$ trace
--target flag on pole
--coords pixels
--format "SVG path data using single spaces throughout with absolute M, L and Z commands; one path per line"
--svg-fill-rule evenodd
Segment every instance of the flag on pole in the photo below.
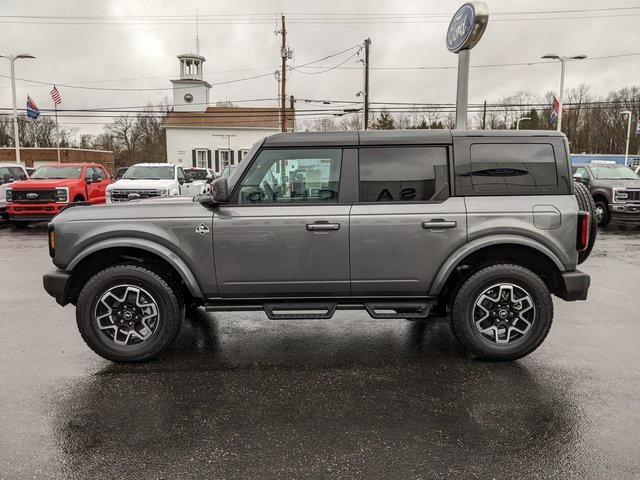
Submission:
M 55 106 L 56 105 L 63 103 L 62 102 L 61 96 L 55 85 L 54 85 L 52 90 L 50 92 L 52 98 Z
M 39 117 L 40 113 L 40 112 L 37 106 L 30 96 L 27 96 L 27 100 L 26 107 L 28 118 L 33 121 L 34 121 Z

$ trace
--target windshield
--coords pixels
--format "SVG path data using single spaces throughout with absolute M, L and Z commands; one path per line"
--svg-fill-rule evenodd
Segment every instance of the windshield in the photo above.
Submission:
M 160 180 L 167 180 L 174 179 L 174 166 L 137 166 L 135 165 L 130 167 L 122 177 L 124 179 L 137 179 Z
M 68 166 L 46 165 L 38 168 L 30 178 L 33 179 L 80 179 L 82 171 L 82 166 Z
M 203 169 L 189 168 L 191 169 L 185 169 L 185 173 L 189 174 L 194 180 L 206 180 L 207 176 L 207 170 Z
M 619 165 L 615 166 L 593 166 L 592 164 L 591 169 L 592 173 L 596 179 L 625 180 L 623 179 L 635 180 L 639 180 L 640 177 L 629 168 L 624 166 Z

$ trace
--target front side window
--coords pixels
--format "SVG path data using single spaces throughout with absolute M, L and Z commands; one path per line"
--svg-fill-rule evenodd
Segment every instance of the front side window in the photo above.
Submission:
M 31 177 L 33 179 L 80 179 L 82 174 L 82 166 L 69 166 L 45 165 L 38 168 Z
M 21 176 L 25 175 L 21 168 L 15 167 L 0 167 L 0 182 L 4 181 L 5 176 L 8 176 L 10 181 L 15 180 L 19 180 Z
M 473 190 L 480 193 L 495 194 L 510 192 L 540 192 L 557 190 L 558 184 L 556 163 L 552 145 L 548 144 L 495 144 L 483 143 L 471 145 L 471 177 Z
M 447 151 L 445 147 L 383 147 L 377 148 L 360 148 L 359 155 L 359 197 L 361 202 L 409 202 L 442 201 L 449 197 L 448 169 L 447 164 Z
M 573 175 L 575 177 L 579 177 L 579 178 L 588 180 L 589 179 L 589 175 L 586 169 L 581 167 L 577 167 Z
M 136 165 L 129 167 L 129 168 L 122 177 L 124 179 L 138 179 L 161 180 L 170 180 L 175 178 L 174 167 L 172 166 L 141 166 Z
M 341 149 L 280 149 L 278 150 L 263 150 L 251 166 L 241 182 L 237 200 L 239 204 L 298 203 L 338 203 L 338 195 L 342 153 Z
M 183 181 L 185 180 L 185 176 L 184 172 L 182 168 L 178 167 L 177 170 L 177 177 L 178 181 Z

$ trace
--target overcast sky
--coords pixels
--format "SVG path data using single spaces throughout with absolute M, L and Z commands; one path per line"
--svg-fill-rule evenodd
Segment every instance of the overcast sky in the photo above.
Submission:
M 109 88 L 164 88 L 168 90 L 128 92 L 59 88 L 64 102 L 61 108 L 93 108 L 138 106 L 172 96 L 170 80 L 178 75 L 177 54 L 195 50 L 195 24 L 166 24 L 166 17 L 194 16 L 197 7 L 200 17 L 200 53 L 206 57 L 205 77 L 211 84 L 273 72 L 279 65 L 279 40 L 275 35 L 277 11 L 290 15 L 288 42 L 295 55 L 291 65 L 299 65 L 361 43 L 365 37 L 372 37 L 371 67 L 456 66 L 456 56 L 445 50 L 444 39 L 449 18 L 463 2 L 412 0 L 379 1 L 363 0 L 283 1 L 251 0 L 228 2 L 219 1 L 69 0 L 1 0 L 0 53 L 30 52 L 38 59 L 17 61 L 17 77 L 61 84 Z M 484 37 L 472 53 L 472 65 L 539 61 L 540 56 L 551 51 L 567 55 L 583 53 L 593 57 L 640 52 L 640 9 L 542 15 L 503 15 L 509 12 L 640 7 L 640 1 L 618 0 L 550 0 L 524 1 L 488 0 L 491 16 Z M 455 102 L 456 70 L 390 70 L 371 71 L 371 101 L 420 102 Z M 541 93 L 558 88 L 560 66 L 554 64 L 471 69 L 470 102 L 492 101 L 521 89 Z M 570 88 L 584 81 L 591 85 L 593 94 L 605 94 L 609 90 L 640 83 L 640 56 L 584 61 L 568 64 L 566 86 Z M 363 87 L 361 70 L 337 69 L 321 74 L 292 73 L 287 92 L 299 98 L 356 99 L 355 94 Z M 213 87 L 211 101 L 274 98 L 277 85 L 272 75 L 262 78 Z M 41 108 L 53 108 L 48 86 L 18 82 L 18 103 L 22 108 L 28 93 Z M 13 15 L 101 17 L 89 25 L 76 20 L 44 18 L 27 20 L 6 17 Z M 66 118 L 61 121 L 88 133 L 100 132 L 101 126 L 80 124 L 103 120 Z M 11 107 L 10 79 L 0 76 L 0 107 Z M 327 14 L 357 14 L 352 23 L 327 23 Z M 316 65 L 330 67 L 348 58 L 346 54 Z M 254 23 L 258 13 L 271 14 L 269 23 Z M 0 74 L 9 75 L 9 62 L 0 58 Z M 393 22 L 398 14 L 422 14 L 400 18 L 401 23 Z M 230 15 L 230 21 L 206 15 Z M 344 67 L 360 66 L 353 58 Z M 304 13 L 311 23 L 299 22 Z M 445 14 L 429 18 L 423 14 Z M 275 105 L 264 101 L 253 105 Z

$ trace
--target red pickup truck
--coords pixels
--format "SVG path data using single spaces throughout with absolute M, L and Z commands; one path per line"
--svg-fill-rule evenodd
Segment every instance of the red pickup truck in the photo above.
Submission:
M 12 183 L 10 188 L 6 191 L 7 208 L 6 213 L 11 223 L 19 228 L 33 222 L 48 221 L 69 203 L 86 202 L 93 204 L 105 203 L 105 187 L 112 182 L 112 176 L 102 165 L 94 163 L 57 163 L 40 166 L 29 179 Z

